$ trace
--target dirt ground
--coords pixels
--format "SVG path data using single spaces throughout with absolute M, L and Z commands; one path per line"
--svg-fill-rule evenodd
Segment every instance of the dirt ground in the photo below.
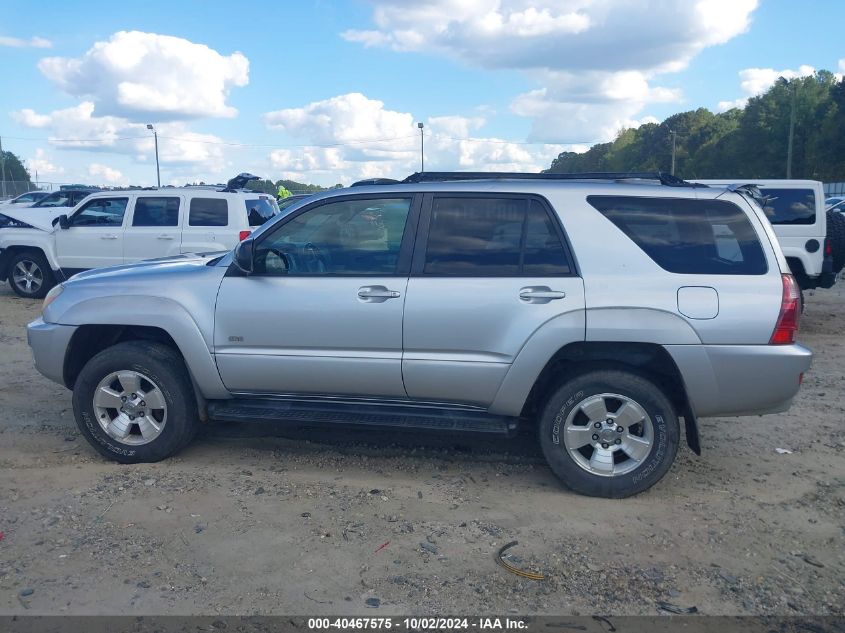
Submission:
M 509 441 L 305 430 L 284 432 L 264 425 L 209 425 L 195 442 L 177 457 L 155 465 L 124 466 L 104 461 L 79 435 L 73 419 L 70 392 L 37 374 L 26 343 L 24 325 L 38 314 L 40 302 L 22 300 L 0 286 L 0 614 L 491 614 L 658 614 L 660 601 L 708 614 L 843 615 L 845 592 L 845 281 L 832 290 L 809 293 L 801 338 L 817 355 L 792 411 L 769 417 L 702 420 L 703 456 L 698 459 L 684 446 L 672 471 L 659 485 L 634 498 L 618 501 L 580 497 L 562 488 L 544 463 L 530 435 Z M 546 574 L 545 581 L 524 580 L 494 564 L 495 551 L 516 539 L 510 563 Z

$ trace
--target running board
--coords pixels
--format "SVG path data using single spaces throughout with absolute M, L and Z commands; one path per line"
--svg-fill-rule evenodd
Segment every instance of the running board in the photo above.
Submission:
M 388 404 L 366 403 L 359 401 L 325 401 L 259 398 L 238 398 L 229 400 L 208 401 L 207 409 L 210 420 L 231 422 L 250 421 L 272 422 L 297 426 L 319 425 L 419 430 L 507 435 L 515 434 L 518 418 L 491 415 L 482 410 L 413 404 L 404 405 L 393 402 Z

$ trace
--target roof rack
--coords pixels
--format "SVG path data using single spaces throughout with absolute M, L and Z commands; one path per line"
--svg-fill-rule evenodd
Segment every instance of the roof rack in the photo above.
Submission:
M 508 180 L 512 179 L 523 180 L 648 180 L 657 181 L 664 186 L 687 187 L 707 187 L 707 185 L 689 182 L 667 173 L 659 172 L 593 172 L 571 173 L 538 173 L 516 172 L 416 172 L 405 179 L 400 183 L 407 184 L 433 182 L 479 180 Z M 383 184 L 366 182 L 366 184 Z
M 387 178 L 371 178 L 369 179 L 360 180 L 355 182 L 350 185 L 351 187 L 362 186 L 380 185 L 397 184 L 401 182 L 395 179 Z

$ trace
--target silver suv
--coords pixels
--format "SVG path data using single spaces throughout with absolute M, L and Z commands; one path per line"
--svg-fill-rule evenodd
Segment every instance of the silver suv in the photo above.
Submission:
M 660 174 L 592 174 L 580 175 L 423 173 L 399 182 L 381 180 L 308 198 L 260 228 L 231 252 L 211 259 L 183 256 L 83 273 L 53 289 L 45 299 L 43 315 L 27 328 L 37 367 L 44 375 L 73 389 L 74 416 L 83 434 L 100 453 L 122 463 L 158 461 L 186 446 L 203 420 L 263 420 L 285 425 L 335 424 L 513 435 L 522 424 L 534 424 L 550 467 L 568 487 L 588 495 L 622 498 L 647 489 L 667 473 L 678 451 L 683 418 L 687 444 L 699 454 L 697 417 L 753 415 L 787 410 L 811 361 L 811 351 L 796 343 L 801 304 L 798 290 L 769 223 L 753 198 L 740 190 L 695 185 Z

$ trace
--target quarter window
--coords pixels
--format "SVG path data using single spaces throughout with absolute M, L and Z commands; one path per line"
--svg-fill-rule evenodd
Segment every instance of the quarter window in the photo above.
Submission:
M 178 226 L 178 221 L 180 201 L 179 197 L 137 197 L 135 204 L 132 225 L 136 227 L 171 227 Z
M 190 203 L 189 216 L 189 226 L 209 226 L 213 227 L 228 226 L 228 203 L 226 199 L 222 198 L 193 198 Z
M 747 217 L 736 205 L 725 201 L 615 196 L 588 196 L 587 201 L 633 241 L 658 265 L 669 272 L 684 274 L 714 274 L 759 275 L 767 273 L 767 262 L 758 237 Z
M 411 204 L 411 198 L 391 198 L 387 199 L 355 199 L 329 203 L 310 209 L 279 226 L 257 245 L 255 259 L 256 272 L 269 275 L 284 274 L 313 275 L 391 275 L 396 273 L 402 240 Z
M 128 202 L 128 198 L 122 197 L 120 198 L 99 198 L 92 200 L 83 206 L 80 211 L 75 214 L 72 219 L 72 226 L 77 227 L 95 226 L 99 227 L 106 226 L 121 226 L 123 222 L 123 218 Z
M 254 199 L 249 199 L 245 201 L 249 225 L 253 228 L 261 225 L 280 211 L 274 199 L 269 196 L 261 196 Z
M 571 270 L 558 231 L 543 206 L 533 200 L 514 198 L 439 197 L 434 199 L 424 267 L 424 274 L 459 276 L 549 276 L 570 274 Z

